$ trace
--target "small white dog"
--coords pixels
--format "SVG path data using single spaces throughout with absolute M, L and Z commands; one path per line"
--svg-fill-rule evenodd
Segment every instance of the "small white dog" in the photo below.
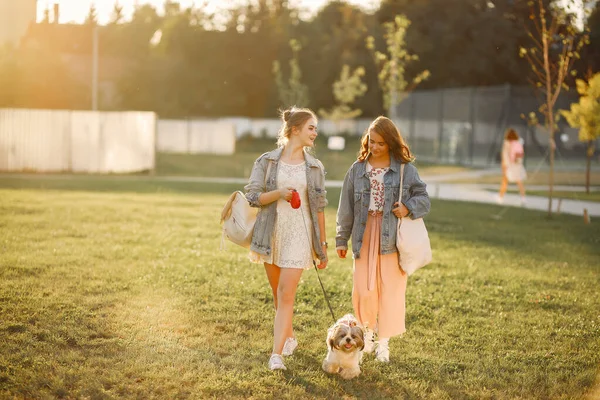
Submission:
M 347 314 L 336 322 L 333 326 L 328 329 L 327 341 L 328 353 L 322 364 L 323 370 L 328 373 L 339 373 L 342 378 L 347 379 L 351 379 L 357 377 L 361 372 L 359 364 L 361 360 L 364 347 L 364 333 L 363 329 L 356 318 L 352 314 Z

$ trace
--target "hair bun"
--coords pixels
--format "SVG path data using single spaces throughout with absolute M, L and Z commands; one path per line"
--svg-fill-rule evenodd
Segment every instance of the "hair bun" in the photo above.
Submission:
M 286 122 L 290 119 L 294 112 L 292 108 L 283 111 L 282 116 L 284 122 Z

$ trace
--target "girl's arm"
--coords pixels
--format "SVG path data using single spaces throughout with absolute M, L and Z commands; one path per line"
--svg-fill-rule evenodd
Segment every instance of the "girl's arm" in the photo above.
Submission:
M 410 188 L 410 197 L 404 204 L 409 211 L 410 218 L 415 219 L 424 217 L 430 211 L 430 200 L 426 189 L 426 185 L 420 178 L 416 169 L 417 168 L 410 164 L 406 164 L 414 168 L 414 179 L 411 183 Z
M 319 230 L 320 232 L 320 236 L 321 242 L 327 242 L 326 236 L 325 221 L 325 216 L 324 212 L 321 211 L 317 213 Z M 319 268 L 322 269 L 326 267 L 328 262 L 327 258 L 323 260 L 320 260 Z M 325 255 L 327 256 L 327 247 L 324 245 L 322 245 L 322 249 Z
M 348 248 L 348 241 L 351 235 L 354 219 L 354 183 L 353 181 L 352 166 L 346 174 L 342 188 L 337 212 L 336 225 L 336 249 L 341 257 L 345 257 L 345 253 Z M 341 250 L 344 254 L 340 253 Z
M 261 161 L 264 156 L 260 156 L 255 162 L 249 179 L 249 183 L 244 187 L 245 192 L 245 196 L 251 206 L 256 207 L 261 207 L 277 201 L 279 198 L 283 198 L 287 201 L 291 200 L 292 192 L 291 188 L 283 188 L 279 190 L 274 190 L 269 192 L 265 192 L 266 188 L 265 181 L 269 161 L 265 162 Z

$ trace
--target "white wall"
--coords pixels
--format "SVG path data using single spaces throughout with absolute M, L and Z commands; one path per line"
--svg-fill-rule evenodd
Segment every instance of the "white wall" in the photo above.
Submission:
M 107 112 L 52 110 L 0 109 L 0 171 L 73 172 L 104 173 L 126 173 L 154 169 L 155 165 L 155 151 L 156 117 L 154 113 L 146 112 Z
M 229 121 L 221 120 L 166 120 L 160 119 L 157 124 L 157 151 L 161 152 L 182 153 L 196 154 L 201 153 L 206 153 L 226 155 L 232 155 L 235 151 L 235 145 L 236 139 L 235 124 Z
M 271 119 L 255 119 L 235 117 L 221 119 L 221 121 L 226 121 L 234 124 L 236 137 L 240 137 L 249 134 L 254 137 L 262 137 L 264 133 L 268 138 L 276 138 L 282 125 L 281 120 L 275 118 Z M 361 136 L 372 121 L 371 119 L 364 119 L 344 120 L 337 122 L 325 119 L 319 119 L 318 126 L 319 131 L 329 136 L 341 133 L 349 133 Z

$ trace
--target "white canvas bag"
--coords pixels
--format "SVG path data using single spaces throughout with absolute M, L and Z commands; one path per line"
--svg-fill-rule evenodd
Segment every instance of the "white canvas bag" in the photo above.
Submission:
M 396 242 L 396 246 L 398 250 L 399 262 L 402 269 L 409 275 L 413 273 L 418 269 L 430 263 L 432 259 L 432 252 L 428 233 L 424 223 L 423 218 L 412 219 L 409 217 L 398 218 Z M 401 174 L 400 185 L 399 204 L 402 204 L 404 164 L 402 164 L 400 174 Z
M 225 238 L 236 244 L 245 248 L 250 248 L 254 227 L 259 209 L 250 205 L 244 195 L 241 191 L 236 191 L 230 196 L 223 209 L 221 215 L 222 232 L 221 249 L 224 248 Z M 265 176 L 265 186 L 271 167 L 271 162 L 269 162 Z

